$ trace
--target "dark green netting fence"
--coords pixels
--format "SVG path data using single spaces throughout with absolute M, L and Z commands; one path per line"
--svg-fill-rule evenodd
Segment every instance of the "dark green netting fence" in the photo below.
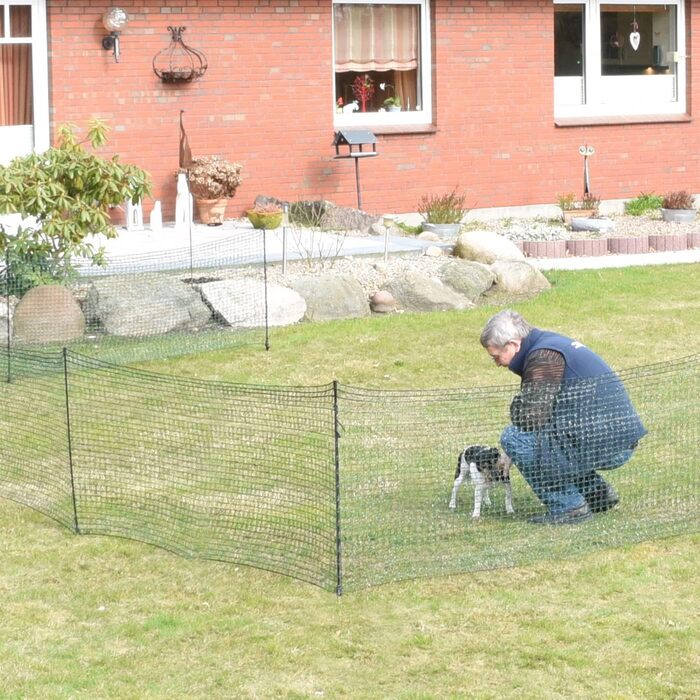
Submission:
M 281 573 L 332 590 L 355 590 L 386 582 L 522 564 L 695 531 L 700 523 L 700 356 L 621 372 L 622 379 L 648 432 L 624 467 L 603 473 L 619 494 L 619 506 L 575 527 L 546 527 L 528 524 L 527 517 L 544 509 L 517 469 L 511 470 L 515 515 L 506 515 L 502 487 L 494 490 L 479 519 L 472 518 L 473 488 L 463 485 L 454 511 L 448 507 L 458 455 L 467 444 L 498 444 L 515 387 L 413 391 L 381 391 L 334 384 L 318 387 L 264 387 L 178 379 L 108 364 L 73 351 L 53 352 L 15 348 L 3 364 L 13 370 L 0 387 L 2 406 L 0 452 L 0 496 L 28 505 L 83 534 L 117 535 L 151 543 L 182 555 L 228 561 Z M 593 425 L 590 414 L 580 413 L 579 426 Z M 591 385 L 581 385 L 572 396 L 585 396 Z

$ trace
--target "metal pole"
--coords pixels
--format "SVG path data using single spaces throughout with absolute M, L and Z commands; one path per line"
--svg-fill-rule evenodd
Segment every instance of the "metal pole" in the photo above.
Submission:
M 335 520 L 336 536 L 336 592 L 337 596 L 342 596 L 342 549 L 341 520 L 340 471 L 339 440 L 340 436 L 339 408 L 338 403 L 338 383 L 336 379 L 333 382 L 333 406 L 334 428 L 334 452 L 335 484 L 335 496 L 336 516 Z
M 361 192 L 360 186 L 359 163 L 359 158 L 355 157 L 355 167 L 356 185 L 357 195 L 358 209 L 362 211 Z
M 65 404 L 66 408 L 67 443 L 71 491 L 73 508 L 74 524 L 74 529 L 77 534 L 80 534 L 78 522 L 73 465 L 73 458 L 71 424 L 70 415 L 69 396 L 68 373 L 67 351 L 66 347 L 63 348 L 64 370 Z
M 283 225 L 282 248 L 282 271 L 283 275 L 287 275 L 287 234 L 288 216 L 289 208 L 288 204 L 284 204 L 283 209 Z
M 269 338 L 268 307 L 268 293 L 267 270 L 266 238 L 266 230 L 263 224 L 262 232 L 263 236 L 263 261 L 264 283 L 264 296 L 265 318 L 265 349 L 270 350 Z

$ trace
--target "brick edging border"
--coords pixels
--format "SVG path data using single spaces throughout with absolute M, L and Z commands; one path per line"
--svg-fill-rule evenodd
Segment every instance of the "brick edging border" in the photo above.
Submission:
M 572 256 L 596 257 L 609 254 L 635 254 L 652 252 L 680 251 L 692 248 L 700 248 L 700 232 L 683 234 L 653 234 L 631 237 L 621 237 L 541 241 L 518 241 L 517 245 L 527 257 L 540 258 L 554 258 Z

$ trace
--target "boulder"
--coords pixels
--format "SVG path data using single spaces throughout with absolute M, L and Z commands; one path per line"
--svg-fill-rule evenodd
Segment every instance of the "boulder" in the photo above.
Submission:
M 391 313 L 397 310 L 397 303 L 392 294 L 386 290 L 379 290 L 372 295 L 370 299 L 370 307 L 372 312 L 377 313 Z
M 138 276 L 115 277 L 95 280 L 88 291 L 85 308 L 89 320 L 99 322 L 107 334 L 125 337 L 136 337 L 182 330 L 197 330 L 211 321 L 211 311 L 203 302 L 199 293 L 182 281 L 161 276 Z
M 498 261 L 490 267 L 496 278 L 495 291 L 518 296 L 529 297 L 551 288 L 549 281 L 539 270 L 527 262 L 509 261 Z
M 239 278 L 205 283 L 200 286 L 202 296 L 217 316 L 232 327 L 244 328 L 265 327 L 265 283 L 259 279 Z M 279 285 L 269 284 L 267 290 L 268 326 L 279 326 L 290 325 L 299 321 L 304 317 L 306 310 L 306 302 L 296 291 Z
M 454 250 L 454 256 L 490 265 L 498 260 L 517 261 L 524 261 L 524 254 L 512 241 L 491 231 L 477 230 L 463 233 L 458 236 Z
M 34 343 L 65 342 L 80 338 L 85 330 L 86 321 L 80 306 L 70 289 L 57 285 L 44 285 L 31 288 L 20 300 L 15 307 L 13 317 L 13 336 L 16 341 Z
M 384 284 L 383 289 L 391 293 L 396 300 L 399 308 L 406 311 L 430 311 L 468 308 L 474 305 L 468 299 L 444 284 L 438 279 L 416 271 L 408 270 L 391 278 Z
M 604 218 L 575 217 L 571 219 L 570 225 L 573 231 L 592 231 L 602 233 L 608 233 L 615 230 L 615 223 L 612 219 Z
M 292 288 L 305 300 L 306 306 L 305 319 L 311 321 L 319 321 L 366 316 L 371 314 L 365 292 L 360 283 L 353 277 L 345 274 L 341 275 L 328 274 L 319 276 L 305 276 L 298 279 L 292 284 Z
M 441 280 L 455 291 L 473 302 L 492 287 L 497 277 L 488 266 L 480 263 L 457 259 L 449 262 L 440 269 L 439 275 Z

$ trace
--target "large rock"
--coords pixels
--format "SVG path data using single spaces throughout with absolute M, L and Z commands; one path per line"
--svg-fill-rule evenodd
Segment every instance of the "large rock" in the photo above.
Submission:
M 65 342 L 79 338 L 83 335 L 85 328 L 85 318 L 81 309 L 70 289 L 57 285 L 47 285 L 32 288 L 22 297 L 15 308 L 13 318 L 13 337 L 18 341 L 34 343 Z
M 233 327 L 244 328 L 265 327 L 265 285 L 263 281 L 247 278 L 239 278 L 206 283 L 200 285 L 201 294 L 217 316 Z M 296 323 L 304 317 L 306 310 L 306 304 L 302 296 L 292 289 L 277 285 L 269 284 L 267 290 L 268 326 L 282 326 Z
M 474 305 L 468 299 L 444 284 L 438 279 L 416 271 L 409 270 L 392 277 L 382 287 L 392 294 L 401 310 L 417 312 L 468 308 Z
M 491 288 L 495 281 L 495 275 L 489 267 L 480 263 L 462 260 L 452 260 L 442 267 L 439 273 L 441 280 L 457 292 L 470 300 L 474 301 Z
M 364 290 L 360 283 L 353 277 L 349 275 L 340 275 L 329 274 L 318 276 L 307 276 L 300 278 L 293 283 L 292 288 L 302 296 L 306 303 L 305 319 L 311 321 L 319 321 L 367 316 L 370 312 L 368 301 Z
M 211 321 L 211 311 L 203 302 L 199 293 L 184 282 L 161 276 L 124 276 L 94 280 L 88 292 L 85 306 L 89 320 L 99 322 L 108 334 L 125 337 L 137 337 L 183 330 L 197 330 Z
M 532 265 L 526 262 L 499 261 L 490 266 L 496 278 L 495 291 L 512 295 L 526 297 L 533 296 L 552 287 L 544 275 Z
M 498 260 L 517 261 L 522 261 L 525 257 L 521 250 L 510 240 L 491 231 L 476 230 L 463 233 L 458 236 L 454 250 L 454 256 L 490 265 Z

